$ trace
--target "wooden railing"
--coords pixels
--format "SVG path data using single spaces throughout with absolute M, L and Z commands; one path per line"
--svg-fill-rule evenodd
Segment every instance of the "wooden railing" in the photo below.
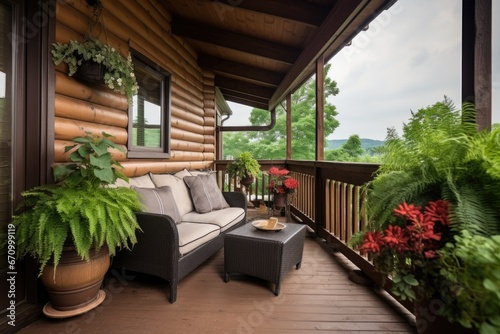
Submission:
M 249 189 L 245 189 L 246 194 L 249 201 L 256 204 L 262 201 L 268 203 L 270 199 L 268 193 L 267 186 L 269 183 L 269 176 L 265 173 L 270 167 L 285 168 L 285 160 L 272 161 L 270 160 L 259 161 L 263 173 L 255 178 L 255 181 Z M 227 166 L 232 160 L 224 160 L 216 162 L 217 179 L 220 189 L 227 191 L 239 190 L 241 187 L 237 179 L 229 176 L 227 172 Z

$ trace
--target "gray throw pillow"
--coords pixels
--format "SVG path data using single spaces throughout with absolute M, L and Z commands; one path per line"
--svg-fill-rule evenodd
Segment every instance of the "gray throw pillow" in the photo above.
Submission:
M 196 176 L 185 176 L 183 179 L 187 186 L 189 187 L 192 201 L 195 208 L 198 213 L 204 213 L 229 207 L 220 190 L 217 185 L 215 178 L 210 175 L 200 175 Z
M 181 222 L 181 218 L 172 192 L 171 187 L 167 186 L 156 188 L 143 188 L 132 186 L 133 189 L 140 195 L 139 198 L 146 208 L 146 212 L 169 215 L 175 222 L 177 224 Z

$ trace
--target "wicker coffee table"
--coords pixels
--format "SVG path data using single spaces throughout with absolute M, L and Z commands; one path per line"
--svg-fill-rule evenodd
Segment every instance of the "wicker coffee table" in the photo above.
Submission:
M 289 223 L 285 228 L 279 231 L 264 231 L 256 229 L 250 222 L 232 231 L 225 234 L 224 249 L 225 282 L 229 282 L 231 273 L 238 273 L 257 277 L 275 283 L 274 293 L 277 297 L 280 293 L 280 283 L 286 272 L 294 265 L 298 270 L 301 264 L 306 230 L 305 225 Z

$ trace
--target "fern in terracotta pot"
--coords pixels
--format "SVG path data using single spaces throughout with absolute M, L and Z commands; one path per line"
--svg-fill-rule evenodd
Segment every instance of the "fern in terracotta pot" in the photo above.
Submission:
M 119 178 L 127 178 L 117 169 L 121 166 L 113 159 L 108 149 L 122 149 L 108 139 L 109 135 L 103 133 L 101 137 L 88 135 L 74 139 L 74 145 L 66 147 L 66 152 L 71 151 L 69 156 L 73 163 L 57 165 L 54 169 L 54 177 L 58 184 L 40 186 L 23 192 L 23 200 L 18 209 L 20 213 L 12 218 L 16 233 L 17 258 L 32 256 L 38 260 L 43 283 L 47 286 L 54 305 L 50 305 L 47 315 L 61 317 L 58 311 L 72 309 L 71 302 L 59 301 L 60 293 L 51 294 L 51 289 L 57 287 L 68 279 L 57 275 L 64 275 L 68 269 L 66 262 L 72 263 L 79 259 L 89 264 L 91 277 L 87 285 L 92 285 L 93 290 L 83 295 L 84 299 L 95 298 L 105 273 L 109 266 L 109 254 L 114 255 L 117 249 L 124 247 L 128 248 L 137 242 L 136 232 L 140 229 L 134 213 L 143 209 L 135 191 L 127 188 L 109 187 Z M 102 277 L 94 277 L 97 266 L 102 267 Z M 102 265 L 93 260 L 93 256 L 101 259 Z M 80 301 L 76 305 L 84 303 Z

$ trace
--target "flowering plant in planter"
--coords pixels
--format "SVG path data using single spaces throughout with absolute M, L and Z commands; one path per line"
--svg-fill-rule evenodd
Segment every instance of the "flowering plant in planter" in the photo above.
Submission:
M 54 43 L 52 53 L 54 65 L 59 65 L 62 61 L 68 65 L 68 76 L 73 76 L 85 62 L 90 61 L 103 65 L 104 69 L 104 83 L 111 89 L 127 96 L 129 103 L 132 103 L 132 98 L 138 91 L 138 86 L 135 75 L 131 56 L 130 53 L 126 59 L 114 48 L 107 44 L 105 44 L 96 39 L 88 39 L 82 42 L 76 41 L 71 41 L 68 43 Z
M 416 291 L 421 296 L 429 297 L 440 290 L 444 280 L 439 275 L 440 268 L 439 251 L 443 246 L 450 230 L 449 224 L 448 202 L 441 200 L 427 202 L 427 206 L 423 209 L 412 204 L 402 203 L 394 210 L 395 221 L 387 224 L 382 230 L 369 231 L 365 232 L 359 250 L 363 253 L 371 256 L 377 271 L 392 278 L 392 292 L 402 299 L 416 300 Z
M 289 171 L 286 169 L 280 169 L 275 167 L 271 167 L 267 172 L 270 178 L 267 188 L 271 192 L 283 194 L 293 193 L 300 183 L 294 178 L 288 175 Z

